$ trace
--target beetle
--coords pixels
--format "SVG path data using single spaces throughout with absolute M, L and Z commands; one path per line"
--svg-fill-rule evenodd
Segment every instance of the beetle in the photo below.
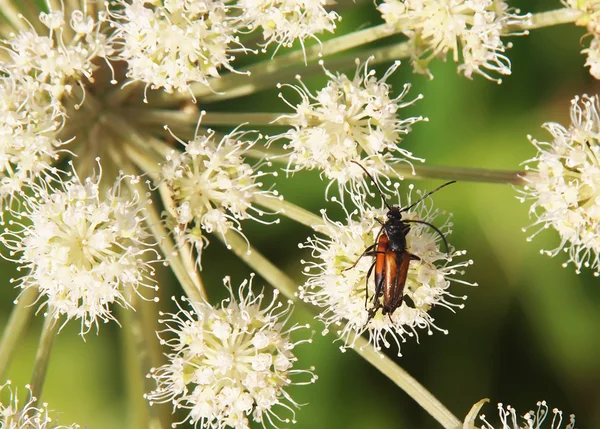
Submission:
M 368 247 L 348 270 L 354 268 L 363 256 L 375 256 L 375 260 L 369 269 L 366 278 L 365 307 L 368 308 L 369 299 L 368 294 L 368 282 L 374 270 L 375 290 L 373 300 L 373 307 L 369 310 L 366 325 L 375 315 L 381 307 L 382 314 L 390 317 L 403 304 L 404 291 L 411 260 L 421 260 L 418 256 L 410 253 L 407 249 L 407 236 L 410 231 L 410 223 L 415 223 L 427 225 L 437 232 L 442 239 L 448 254 L 449 252 L 448 243 L 443 233 L 435 226 L 425 221 L 413 219 L 402 219 L 403 213 L 409 210 L 428 197 L 443 188 L 457 182 L 451 181 L 446 183 L 429 192 L 407 207 L 402 208 L 396 205 L 389 205 L 377 183 L 365 167 L 356 161 L 351 161 L 360 167 L 372 181 L 387 208 L 386 221 L 375 219 L 381 226 L 374 244 Z

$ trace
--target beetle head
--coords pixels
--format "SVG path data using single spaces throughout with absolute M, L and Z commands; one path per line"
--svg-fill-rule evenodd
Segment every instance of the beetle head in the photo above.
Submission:
M 397 206 L 391 206 L 387 213 L 387 218 L 390 220 L 401 220 L 402 218 L 401 208 Z

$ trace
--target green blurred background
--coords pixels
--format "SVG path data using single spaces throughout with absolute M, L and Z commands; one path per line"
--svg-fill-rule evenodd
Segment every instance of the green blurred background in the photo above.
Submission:
M 520 228 L 529 225 L 528 206 L 518 202 L 512 186 L 461 182 L 435 195 L 436 206 L 454 213 L 454 232 L 449 241 L 457 248 L 467 250 L 476 263 L 464 276 L 470 281 L 479 283 L 479 287 L 453 286 L 452 293 L 469 295 L 465 309 L 454 314 L 440 307 L 432 310 L 437 324 L 451 333 L 420 336 L 420 345 L 413 340 L 403 345 L 403 358 L 396 358 L 394 348 L 387 353 L 462 419 L 474 402 L 487 397 L 493 401 L 483 411 L 496 422 L 495 402 L 514 405 L 522 414 L 535 407 L 537 400 L 545 399 L 549 405 L 577 415 L 578 427 L 600 428 L 600 311 L 600 284 L 589 271 L 576 276 L 573 268 L 562 269 L 563 255 L 553 259 L 539 254 L 541 248 L 553 248 L 559 240 L 551 230 L 529 243 Z M 414 75 L 406 61 L 389 81 L 398 91 L 405 82 L 413 83 L 412 95 L 422 94 L 426 97 L 401 115 L 425 115 L 430 123 L 418 123 L 402 145 L 434 165 L 514 170 L 536 152 L 526 137 L 529 133 L 543 141 L 551 136 L 539 127 L 548 120 L 568 125 L 570 100 L 575 94 L 595 94 L 600 87 L 583 66 L 586 57 L 580 54 L 583 29 L 568 25 L 533 31 L 529 37 L 512 38 L 515 47 L 508 51 L 514 73 L 499 86 L 478 76 L 472 81 L 457 74 L 454 62 L 432 64 L 433 80 Z M 299 367 L 316 366 L 319 379 L 315 385 L 290 387 L 294 400 L 308 404 L 297 411 L 297 428 L 438 428 L 438 424 L 400 389 L 351 351 L 341 355 L 333 336 L 320 336 L 321 326 L 315 321 L 315 343 L 298 348 Z M 131 373 L 123 367 L 125 335 L 116 324 L 101 325 L 100 334 L 79 338 L 77 323 L 66 327 L 58 336 L 49 369 L 43 400 L 59 413 L 60 422 L 105 429 L 130 427 L 133 420 L 125 399 Z M 268 227 L 245 223 L 245 232 L 255 246 L 300 283 L 304 281 L 299 260 L 304 256 L 296 245 L 310 234 L 309 230 L 283 218 L 281 224 Z M 223 296 L 221 278 L 228 273 L 237 285 L 251 271 L 213 239 L 204 256 L 204 275 L 212 297 Z M 278 179 L 277 188 L 287 199 L 314 212 L 327 205 L 323 198 L 325 185 L 316 174 L 304 173 Z M 25 336 L 8 374 L 16 387 L 28 383 L 42 320 L 38 315 Z M 274 90 L 228 103 L 206 106 L 207 110 L 278 111 L 286 109 Z M 338 34 L 381 22 L 371 2 L 363 2 L 345 9 Z M 12 264 L 1 262 L 4 287 L 0 289 L 0 327 L 5 324 L 17 293 L 7 279 L 17 275 Z M 151 310 L 168 309 L 170 295 L 182 293 L 167 271 L 161 277 L 162 301 Z M 523 10 L 538 11 L 561 7 L 559 2 L 531 1 L 518 4 Z M 326 81 L 322 77 L 306 80 L 311 87 L 318 88 Z M 429 189 L 441 182 L 429 181 L 416 183 L 419 188 Z M 309 320 L 309 316 L 297 310 L 295 320 Z M 380 77 L 388 65 L 377 67 Z

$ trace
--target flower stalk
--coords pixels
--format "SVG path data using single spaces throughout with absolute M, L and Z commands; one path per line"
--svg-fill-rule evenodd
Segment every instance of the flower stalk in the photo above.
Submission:
M 4 329 L 0 343 L 0 380 L 5 380 L 7 370 L 17 350 L 18 345 L 24 334 L 33 311 L 33 305 L 38 296 L 38 291 L 33 288 L 26 288 L 16 301 L 8 321 Z
M 390 359 L 375 351 L 365 338 L 360 337 L 355 339 L 355 345 L 354 349 L 357 353 L 378 370 L 392 381 L 405 392 L 433 417 L 435 418 L 440 425 L 446 429 L 460 429 L 463 423 L 455 417 L 437 398 L 402 368 Z
M 137 297 L 133 290 L 130 294 L 131 302 L 138 311 L 134 312 L 125 310 L 121 313 L 125 328 L 122 331 L 123 346 L 125 351 L 124 356 L 126 372 L 128 379 L 127 385 L 128 409 L 133 423 L 131 427 L 142 429 L 161 429 L 166 426 L 161 423 L 160 416 L 160 409 L 149 406 L 142 394 L 152 389 L 152 381 L 145 377 L 147 369 L 160 363 L 161 354 L 154 340 L 156 327 L 156 321 L 150 318 L 148 305 Z
M 573 23 L 583 15 L 581 11 L 569 8 L 563 8 L 555 10 L 532 14 L 530 20 L 517 24 L 509 26 L 509 31 L 514 32 L 536 29 L 564 24 Z
M 36 407 L 41 396 L 48 368 L 51 353 L 60 324 L 58 319 L 47 315 L 44 320 L 42 331 L 35 358 L 32 376 L 30 383 L 32 406 Z

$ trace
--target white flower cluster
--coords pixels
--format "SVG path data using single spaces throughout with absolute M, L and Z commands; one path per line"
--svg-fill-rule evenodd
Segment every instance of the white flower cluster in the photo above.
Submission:
M 101 31 L 106 20 L 106 15 L 102 11 L 94 17 L 81 10 L 74 9 L 67 18 L 62 10 L 52 10 L 48 13 L 40 12 L 39 21 L 48 31 L 48 35 L 39 35 L 32 27 L 21 31 L 9 40 L 3 42 L 11 60 L 2 65 L 11 76 L 28 75 L 32 76 L 41 83 L 48 84 L 44 89 L 48 90 L 54 98 L 59 99 L 65 92 L 70 93 L 73 88 L 73 83 L 79 82 L 82 78 L 92 79 L 92 73 L 96 67 L 93 61 L 98 58 L 106 58 L 114 52 L 112 39 L 104 35 Z
M 134 181 L 140 179 L 123 176 L 103 196 L 100 187 L 100 176 L 88 178 L 82 183 L 76 175 L 64 181 L 57 177 L 32 186 L 32 195 L 25 196 L 20 211 L 14 214 L 19 221 L 11 221 L 10 225 L 20 227 L 18 231 L 7 228 L 0 237 L 2 242 L 21 265 L 20 270 L 27 272 L 18 281 L 21 288 L 35 288 L 47 300 L 43 303 L 50 318 L 65 315 L 69 319 L 80 319 L 82 335 L 98 324 L 98 319 L 105 321 L 116 320 L 110 309 L 111 304 L 116 303 L 124 307 L 129 307 L 128 296 L 142 288 L 158 289 L 153 280 L 154 271 L 147 257 L 157 258 L 156 252 L 146 241 L 149 235 L 144 228 L 145 215 L 140 195 L 128 193 L 125 188 L 125 181 Z
M 317 262 L 305 262 L 305 271 L 309 277 L 305 285 L 300 287 L 300 298 L 323 309 L 319 317 L 327 327 L 340 327 L 338 334 L 346 341 L 342 349 L 353 346 L 355 337 L 365 332 L 377 350 L 391 345 L 386 337 L 390 335 L 400 351 L 400 343 L 406 341 L 406 337 L 418 336 L 419 330 L 425 329 L 428 335 L 432 335 L 433 329 L 448 333 L 436 325 L 430 311 L 435 305 L 450 309 L 463 308 L 464 304 L 455 304 L 454 299 L 464 300 L 467 296 L 456 296 L 447 291 L 452 283 L 470 284 L 456 277 L 464 273 L 460 270 L 472 264 L 472 260 L 453 262 L 454 257 L 461 257 L 467 252 L 441 248 L 442 238 L 434 229 L 423 223 L 410 223 L 410 219 L 433 224 L 441 213 L 427 202 L 422 202 L 402 214 L 402 219 L 409 221 L 410 231 L 406 237 L 407 251 L 418 258 L 410 261 L 403 293 L 404 303 L 392 314 L 378 311 L 373 315 L 378 306 L 373 302 L 375 283 L 372 275 L 373 257 L 364 255 L 365 250 L 374 245 L 382 230 L 381 223 L 386 220 L 387 208 L 375 208 L 365 203 L 352 213 L 347 214 L 347 223 L 335 222 L 329 219 L 323 210 L 324 227 L 320 227 L 320 232 L 326 236 L 311 238 L 300 247 L 310 249 Z M 441 225 L 436 225 L 444 235 L 450 234 L 452 225 L 449 217 Z M 411 194 L 407 199 L 407 207 L 411 203 Z M 365 295 L 368 291 L 368 302 Z
M 228 14 L 230 7 L 223 1 L 172 0 L 162 5 L 162 1 L 133 0 L 116 2 L 121 8 L 111 16 L 117 26 L 116 34 L 124 42 L 118 56 L 128 63 L 128 78 L 146 83 L 153 89 L 161 88 L 170 93 L 175 89 L 183 92 L 188 90 L 191 83 L 198 82 L 208 85 L 208 78 L 220 76 L 218 70 L 223 67 L 232 69 L 229 64 L 234 58 L 231 54 L 233 45 L 238 45 L 234 24 Z
M 96 58 L 105 58 L 112 53 L 112 42 L 100 32 L 104 19 L 103 13 L 93 18 L 80 10 L 73 10 L 69 17 L 65 17 L 62 10 L 52 10 L 48 13 L 40 12 L 38 25 L 28 25 L 16 34 L 12 33 L 10 39 L 0 40 L 2 51 L 0 72 L 0 201 L 13 196 L 41 172 L 47 169 L 53 160 L 57 158 L 59 149 L 63 144 L 58 135 L 63 126 L 65 113 L 61 99 L 71 93 L 75 84 L 84 78 L 91 79 L 95 66 L 93 62 Z M 34 28 L 45 28 L 48 34 L 39 35 Z
M 584 267 L 592 267 L 596 276 L 600 275 L 600 141 L 598 137 L 600 132 L 600 109 L 598 96 L 584 96 L 580 98 L 576 96 L 571 103 L 571 125 L 567 128 L 557 123 L 547 123 L 543 126 L 553 135 L 552 142 L 541 142 L 529 137 L 539 153 L 527 162 L 525 179 L 527 183 L 520 201 L 530 200 L 534 201 L 529 212 L 538 218 L 532 226 L 539 226 L 529 240 L 545 228 L 552 227 L 559 232 L 561 242 L 554 250 L 541 252 L 554 257 L 562 250 L 570 255 L 567 263 L 573 263 L 578 273 Z
M 276 427 L 273 421 L 289 423 L 290 419 L 279 417 L 277 408 L 294 414 L 292 407 L 298 406 L 284 389 L 291 384 L 305 384 L 292 379 L 303 373 L 310 378 L 305 383 L 312 383 L 317 379 L 311 370 L 292 369 L 297 359 L 292 351 L 299 344 L 311 339 L 294 342 L 289 337 L 291 332 L 306 327 L 296 325 L 283 330 L 290 313 L 291 303 L 285 308 L 277 299 L 277 289 L 270 304 L 261 309 L 264 294 L 254 295 L 251 289 L 253 280 L 242 282 L 236 295 L 232 290 L 229 278 L 225 278 L 224 283 L 231 296 L 222 302 L 220 308 L 215 308 L 205 302 L 193 302 L 186 298 L 181 299 L 189 304 L 190 309 L 186 310 L 174 299 L 179 309 L 176 314 L 160 314 L 165 318 L 159 321 L 166 326 L 162 333 L 168 334 L 168 338 L 161 337 L 161 342 L 172 350 L 167 356 L 169 363 L 151 371 L 150 376 L 157 381 L 157 389 L 146 396 L 150 403 L 173 403 L 174 409 L 185 409 L 188 413 L 184 420 L 175 425 L 183 424 L 188 421 L 196 427 L 221 428 L 228 426 L 238 429 L 249 429 L 249 419 Z
M 411 85 L 406 84 L 396 98 L 390 95 L 391 87 L 386 81 L 401 63 L 395 62 L 379 80 L 367 61 L 363 65 L 358 62 L 354 79 L 350 79 L 344 74 L 333 74 L 324 69 L 329 80 L 326 86 L 313 94 L 300 82 L 298 86 L 287 85 L 295 90 L 302 98 L 298 105 L 285 102 L 295 110 L 296 114 L 280 117 L 295 127 L 282 134 L 269 138 L 269 144 L 281 139 L 290 140 L 283 148 L 290 150 L 287 170 L 291 172 L 318 169 L 332 182 L 337 181 L 341 196 L 346 189 L 351 195 L 366 194 L 368 185 L 364 178 L 364 171 L 354 163 L 360 161 L 377 180 L 380 175 L 388 179 L 390 175 L 397 176 L 389 164 L 404 162 L 410 164 L 410 159 L 423 161 L 413 156 L 411 152 L 399 146 L 402 136 L 409 133 L 414 123 L 428 120 L 422 116 L 403 119 L 399 118 L 399 111 L 421 99 L 421 94 L 412 100 L 404 101 Z
M 46 403 L 41 408 L 34 406 L 36 398 L 32 397 L 22 406 L 20 406 L 16 388 L 14 391 L 10 386 L 12 382 L 8 381 L 4 385 L 0 386 L 0 395 L 2 395 L 3 391 L 8 390 L 8 399 L 5 403 L 0 399 L 0 429 L 77 429 L 81 426 L 74 424 L 69 426 L 57 425 L 55 420 L 50 417 Z M 29 386 L 25 386 L 28 396 L 31 396 L 31 391 Z
M 498 407 L 500 421 L 502 426 L 494 426 L 487 421 L 485 415 L 479 415 L 484 424 L 480 429 L 562 429 L 563 419 L 563 412 L 555 408 L 552 411 L 550 426 L 543 426 L 550 413 L 546 401 L 539 401 L 537 404 L 537 410 L 528 412 L 519 419 L 515 409 L 509 405 L 505 407 L 499 402 Z M 564 429 L 575 429 L 575 416 L 570 414 L 568 422 Z
M 510 25 L 517 24 L 529 19 L 528 15 L 520 16 L 517 11 L 511 11 L 503 0 L 385 0 L 378 7 L 384 19 L 391 27 L 402 29 L 404 34 L 408 36 L 413 46 L 412 63 L 416 72 L 431 75 L 428 68 L 429 63 L 436 58 L 446 58 L 448 52 L 452 52 L 454 61 L 458 63 L 462 55 L 462 63 L 459 67 L 459 72 L 470 78 L 475 74 L 479 74 L 491 80 L 502 81 L 494 75 L 509 75 L 511 71 L 511 63 L 504 51 L 512 45 L 503 43 L 500 36 L 506 36 Z
M 49 167 L 51 163 L 57 156 L 57 150 L 63 143 L 55 136 L 62 125 L 62 106 L 44 89 L 44 84 L 29 76 L 23 76 L 19 78 L 12 76 L 0 76 L 0 202 L 18 193 L 30 180 Z
M 305 39 L 310 38 L 316 39 L 316 35 L 325 31 L 333 33 L 336 27 L 335 22 L 341 19 L 336 12 L 325 10 L 328 0 L 241 0 L 238 4 L 243 10 L 244 24 L 251 30 L 258 28 L 262 28 L 265 47 L 273 43 L 279 46 L 291 47 L 294 41 L 298 40 L 303 44 Z
M 572 9 L 581 11 L 583 14 L 576 22 L 577 25 L 586 27 L 591 37 L 590 46 L 582 50 L 582 54 L 587 54 L 585 66 L 590 66 L 590 73 L 595 79 L 600 79 L 600 3 L 596 0 L 566 0 L 563 4 Z
M 224 68 L 233 71 L 234 52 L 246 53 L 252 51 L 241 44 L 238 35 L 262 28 L 266 46 L 272 43 L 289 48 L 296 39 L 302 42 L 307 38 L 316 38 L 316 34 L 326 31 L 333 32 L 338 15 L 334 12 L 326 12 L 324 0 L 243 0 L 234 5 L 225 0 L 172 0 L 167 2 L 142 0 L 116 0 L 117 9 L 110 14 L 116 29 L 116 36 L 122 40 L 122 47 L 117 55 L 129 64 L 128 77 L 133 80 L 144 82 L 151 88 L 161 88 L 168 92 L 178 91 L 183 92 L 189 91 L 192 84 L 199 83 L 209 86 L 209 78 L 219 77 L 219 70 Z
M 171 214 L 175 222 L 173 229 L 175 233 L 194 246 L 198 253 L 197 263 L 200 264 L 202 248 L 208 243 L 205 232 L 218 234 L 226 241 L 225 234 L 232 229 L 243 236 L 240 220 L 251 219 L 262 222 L 261 218 L 265 213 L 254 205 L 254 200 L 258 195 L 275 198 L 278 192 L 263 189 L 259 179 L 268 174 L 259 170 L 261 163 L 252 166 L 245 161 L 245 153 L 253 147 L 257 140 L 246 140 L 251 132 L 235 131 L 224 136 L 217 143 L 214 131 L 209 130 L 205 136 L 197 135 L 194 140 L 187 142 L 179 141 L 186 147 L 184 152 L 172 151 L 163 165 L 161 172 L 161 180 L 169 187 L 173 197 L 173 205 Z

